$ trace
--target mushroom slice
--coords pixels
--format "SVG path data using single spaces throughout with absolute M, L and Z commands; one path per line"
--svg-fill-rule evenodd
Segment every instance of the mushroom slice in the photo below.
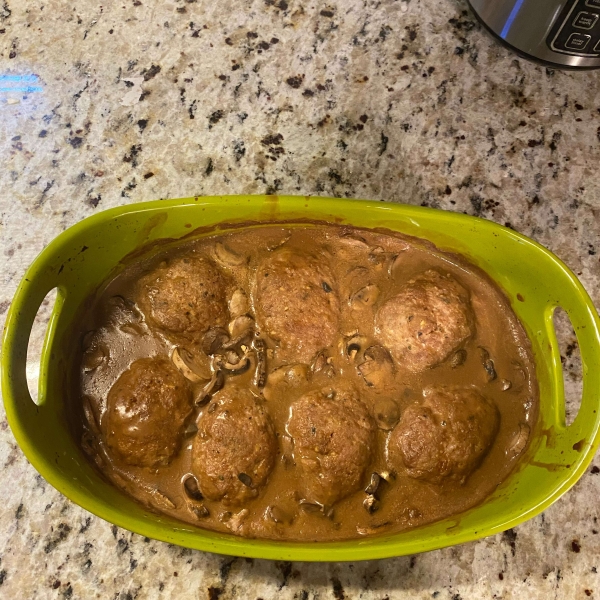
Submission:
M 172 509 L 176 508 L 176 504 L 165 494 L 158 489 L 148 488 L 147 493 L 151 498 L 154 505 L 159 508 L 163 509 Z
M 233 251 L 221 242 L 216 242 L 214 250 L 214 257 L 222 266 L 229 267 L 236 267 L 240 266 L 246 262 L 246 259 Z
M 198 430 L 198 427 L 196 423 L 192 421 L 186 427 L 183 432 L 184 436 L 189 437 L 190 437 L 196 434 Z
M 389 264 L 388 271 L 388 275 L 393 279 L 397 270 L 403 267 L 405 261 L 403 254 L 396 254 L 391 257 Z
M 101 453 L 97 451 L 98 444 L 97 440 L 89 430 L 84 429 L 81 438 L 80 443 L 83 450 L 88 457 L 93 460 L 100 469 L 104 469 L 106 465 Z
M 293 460 L 293 450 L 294 446 L 292 438 L 285 433 L 280 437 L 280 442 L 283 456 L 290 458 L 290 460 Z
M 381 479 L 381 477 L 377 472 L 372 472 L 369 485 L 365 489 L 365 493 L 372 495 L 375 495 L 378 489 Z
M 335 376 L 335 370 L 332 358 L 328 356 L 326 351 L 322 350 L 317 354 L 310 367 L 310 372 L 313 374 L 322 374 L 330 378 Z
M 232 375 L 237 375 L 245 373 L 250 367 L 250 360 L 247 355 L 240 357 L 235 354 L 235 352 L 231 352 L 226 356 L 219 355 L 215 356 L 215 366 L 219 370 Z
M 191 504 L 187 506 L 193 514 L 199 519 L 204 519 L 210 515 L 208 508 L 203 504 Z
M 325 293 L 331 293 L 333 290 L 332 286 L 326 281 L 324 279 L 321 283 L 321 286 Z
M 284 245 L 291 237 L 291 232 L 288 230 L 282 230 L 281 233 L 281 237 L 275 238 L 271 241 L 266 241 L 266 247 L 268 251 L 272 251 Z
M 326 518 L 332 519 L 334 513 L 333 508 L 323 505 L 317 502 L 312 502 L 302 498 L 299 502 L 300 507 L 306 512 L 311 513 L 319 513 L 323 514 Z
M 389 483 L 393 482 L 396 478 L 395 474 L 389 471 L 381 471 L 379 474 L 382 479 Z
M 320 372 L 326 367 L 327 363 L 327 355 L 325 351 L 320 351 L 317 355 L 313 361 L 311 365 L 311 372 L 316 373 Z
M 374 414 L 376 422 L 379 428 L 384 431 L 389 431 L 393 429 L 400 419 L 400 411 L 397 404 L 392 399 L 386 398 L 378 398 L 374 403 Z
M 121 477 L 126 481 L 135 485 L 138 491 L 145 495 L 149 503 L 156 508 L 164 510 L 176 509 L 176 504 L 164 493 L 158 489 L 145 484 L 137 477 L 129 475 L 120 470 L 115 473 Z
M 252 341 L 251 346 L 252 350 L 254 350 L 256 359 L 256 368 L 253 380 L 254 385 L 258 388 L 261 389 L 265 387 L 267 380 L 266 346 L 265 342 L 256 334 Z
M 229 312 L 232 317 L 238 317 L 242 315 L 248 311 L 248 299 L 245 292 L 241 288 L 237 288 L 233 293 L 229 302 Z
M 518 376 L 517 378 L 519 381 L 515 382 L 521 384 L 527 381 L 527 374 L 525 368 L 518 360 L 514 360 L 510 362 L 514 368 L 514 370 Z
M 354 361 L 366 345 L 367 341 L 366 337 L 356 334 L 354 334 L 348 339 L 344 342 L 346 356 L 348 357 L 350 361 Z
M 211 396 L 223 387 L 225 379 L 223 374 L 220 370 L 216 370 L 213 374 L 211 380 L 204 385 L 194 390 L 193 396 L 195 405 L 199 406 L 204 404 L 209 400 Z
M 497 374 L 495 370 L 495 366 L 493 361 L 490 357 L 489 353 L 486 348 L 479 346 L 482 365 L 487 375 L 488 381 L 489 383 L 497 378 Z
M 120 295 L 114 295 L 107 300 L 107 304 L 112 307 L 114 307 L 123 310 L 129 310 L 134 309 L 135 305 L 132 301 L 127 299 Z
M 88 396 L 84 396 L 82 406 L 85 418 L 91 432 L 98 438 L 100 437 L 100 429 L 99 422 L 94 409 L 91 401 Z
M 195 358 L 190 351 L 182 347 L 176 347 L 173 351 L 171 357 L 173 363 L 182 374 L 187 379 L 193 383 L 197 383 L 203 381 L 207 381 L 211 379 L 212 375 L 210 368 L 207 364 L 201 364 L 199 360 Z
M 324 507 L 320 504 L 313 502 L 311 502 L 305 499 L 300 499 L 299 504 L 303 511 L 310 513 L 317 513 L 322 512 Z
M 402 510 L 401 515 L 404 518 L 410 521 L 413 520 L 420 518 L 422 515 L 421 511 L 417 508 L 411 507 L 407 507 Z
M 371 306 L 376 302 L 380 294 L 380 291 L 378 286 L 374 284 L 370 284 L 365 286 L 353 294 L 350 299 L 351 305 L 355 308 L 359 308 Z
M 82 338 L 82 348 L 84 352 L 90 349 L 94 343 L 96 339 L 98 334 L 98 330 L 90 330 L 85 333 Z
M 222 523 L 227 523 L 232 517 L 232 512 L 230 511 L 222 511 L 218 516 L 219 521 Z
M 84 353 L 81 364 L 83 371 L 87 373 L 95 370 L 108 360 L 109 356 L 109 349 L 104 343 L 95 343 Z
M 364 352 L 365 361 L 357 367 L 366 384 L 370 387 L 381 387 L 393 375 L 394 369 L 392 358 L 388 350 L 381 346 L 372 346 Z
M 530 437 L 530 427 L 525 423 L 520 423 L 518 428 L 514 435 L 508 448 L 506 451 L 507 456 L 514 458 L 520 455 L 524 450 Z
M 238 365 L 245 355 L 240 356 L 239 353 L 234 350 L 227 350 L 223 356 L 226 362 L 231 364 L 232 365 Z
M 299 363 L 297 364 L 285 367 L 285 381 L 294 387 L 298 386 L 307 381 L 308 377 L 308 369 L 307 365 Z
M 381 523 L 375 524 L 370 527 L 366 527 L 356 526 L 357 533 L 361 535 L 371 535 L 377 533 L 384 527 L 390 524 L 389 520 Z
M 210 329 L 204 334 L 201 345 L 202 350 L 208 355 L 212 355 L 218 352 L 223 346 L 226 343 L 230 340 L 229 334 L 223 328 L 215 327 Z
M 386 253 L 384 249 L 378 245 L 370 250 L 368 260 L 376 265 L 380 265 L 384 263 L 389 253 Z
M 304 382 L 308 379 L 308 366 L 301 363 L 284 365 L 273 370 L 269 375 L 269 384 L 273 383 L 275 385 L 285 383 L 296 386 Z
M 190 474 L 186 474 L 182 479 L 184 490 L 188 498 L 198 502 L 204 499 L 202 494 L 199 489 L 198 484 L 196 477 Z
M 144 325 L 141 323 L 125 323 L 119 327 L 120 331 L 126 334 L 131 335 L 142 336 L 145 332 Z
M 369 514 L 376 512 L 380 508 L 380 503 L 378 499 L 372 494 L 368 494 L 362 504 Z
M 270 519 L 279 524 L 291 524 L 295 516 L 280 507 L 276 505 L 272 505 L 268 506 L 265 512 L 265 516 Z
M 253 487 L 253 482 L 251 477 L 247 474 L 242 472 L 238 474 L 238 478 L 241 483 L 245 486 L 251 488 Z
M 296 389 L 308 381 L 309 375 L 308 366 L 304 364 L 298 363 L 299 364 L 284 365 L 275 369 L 269 373 L 267 381 L 262 393 L 265 399 L 270 400 L 274 397 L 274 392 L 280 385 L 289 386 Z
M 249 513 L 248 509 L 242 509 L 241 511 L 231 516 L 231 517 L 227 522 L 227 526 L 234 532 L 238 532 L 242 529 L 244 522 L 246 518 Z
M 464 349 L 459 349 L 452 355 L 449 362 L 450 366 L 454 369 L 464 364 L 467 358 L 467 351 Z
M 116 324 L 120 324 L 130 322 L 138 322 L 142 320 L 142 315 L 134 302 L 119 295 L 116 295 L 106 300 L 110 310 L 109 320 Z
M 231 340 L 222 346 L 222 351 L 224 351 L 226 356 L 233 357 L 234 354 L 238 356 L 239 361 L 239 354 L 246 356 L 250 350 L 252 341 L 254 335 L 254 331 L 250 330 Z M 229 362 L 237 362 L 235 359 Z
M 362 237 L 352 232 L 347 232 L 340 235 L 339 241 L 349 247 L 364 250 L 368 249 L 369 245 L 366 240 Z
M 285 377 L 287 367 L 285 366 L 276 369 L 269 373 L 268 378 L 266 384 L 262 390 L 263 397 L 267 400 L 271 400 L 274 395 L 274 391 L 277 387 L 279 385 L 287 381 Z
M 249 315 L 244 314 L 235 318 L 234 320 L 230 322 L 228 328 L 233 340 L 224 343 L 222 347 L 225 348 L 232 347 L 238 343 L 241 343 L 236 339 L 246 335 L 253 335 L 254 321 Z

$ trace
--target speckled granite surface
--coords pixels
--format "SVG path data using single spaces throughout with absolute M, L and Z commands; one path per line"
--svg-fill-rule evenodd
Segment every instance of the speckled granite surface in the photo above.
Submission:
M 4 0 L 0 7 L 0 248 L 1 256 L 0 319 L 2 323 L 19 279 L 36 254 L 63 229 L 98 210 L 134 201 L 199 194 L 272 192 L 360 197 L 427 205 L 479 215 L 516 228 L 552 249 L 578 273 L 596 303 L 600 305 L 600 73 L 563 73 L 528 64 L 493 43 L 467 13 L 464 0 L 353 0 L 318 3 L 295 0 L 224 0 L 215 4 L 199 0 L 77 2 Z M 418 556 L 363 563 L 310 565 L 234 559 L 181 549 L 130 534 L 86 513 L 56 492 L 31 468 L 15 444 L 2 411 L 0 425 L 0 598 L 108 598 L 124 600 L 152 598 L 413 599 L 539 599 L 600 597 L 599 459 L 570 493 L 542 515 L 510 532 L 467 545 Z M 578 382 L 575 353 L 564 361 L 573 366 L 569 387 L 572 402 Z

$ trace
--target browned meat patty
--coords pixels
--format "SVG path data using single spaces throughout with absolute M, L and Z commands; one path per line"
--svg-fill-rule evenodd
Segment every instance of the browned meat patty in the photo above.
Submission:
M 118 379 L 109 391 L 107 399 L 107 407 L 102 424 L 107 444 L 111 451 L 127 464 L 146 467 L 168 464 L 179 448 L 184 422 L 192 410 L 192 402 L 191 391 L 186 380 L 167 358 L 144 358 L 134 362 Z
M 399 365 L 412 372 L 419 372 L 437 365 L 446 359 L 466 341 L 474 333 L 474 321 L 468 293 L 458 282 L 449 275 L 443 275 L 434 270 L 429 270 L 408 282 L 398 294 L 385 302 L 377 313 L 375 322 L 377 335 L 388 348 Z
M 464 481 L 481 462 L 495 438 L 499 424 L 499 414 L 494 404 L 472 388 L 439 387 L 426 390 L 423 401 L 409 406 L 402 415 L 400 421 L 389 436 L 387 449 L 390 466 L 409 476 L 435 483 L 440 483 L 447 478 Z
M 274 464 L 277 451 L 277 443 L 272 422 L 263 405 L 247 390 L 236 388 L 229 388 L 220 392 L 213 398 L 212 402 L 198 421 L 198 432 L 194 440 L 192 451 L 192 469 L 198 480 L 200 489 L 203 495 L 212 500 L 222 500 L 224 504 L 236 506 L 257 496 L 261 487 L 265 484 Z
M 176 258 L 166 264 L 160 266 L 140 279 L 139 286 L 139 304 L 142 311 L 151 323 L 173 333 L 203 333 L 211 327 L 224 325 L 227 320 L 227 297 L 228 279 L 211 260 L 200 256 L 186 256 Z
M 286 430 L 292 439 L 294 460 L 302 475 L 302 492 L 307 501 L 329 507 L 339 500 L 360 489 L 367 468 L 371 460 L 371 452 L 375 439 L 375 425 L 365 405 L 353 392 L 339 391 L 332 397 L 328 397 L 329 389 L 307 393 L 292 404 Z
M 283 356 L 286 360 L 308 363 L 318 351 L 328 346 L 333 342 L 337 332 L 340 308 L 335 283 L 330 269 L 324 260 L 283 249 L 276 252 L 261 263 L 257 269 L 256 298 L 256 315 L 258 324 L 272 339 L 279 341 Z

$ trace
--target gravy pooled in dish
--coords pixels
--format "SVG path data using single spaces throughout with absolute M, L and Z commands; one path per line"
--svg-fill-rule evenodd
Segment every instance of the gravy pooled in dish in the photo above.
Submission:
M 530 342 L 502 292 L 481 271 L 457 255 L 443 253 L 428 242 L 388 231 L 305 223 L 245 227 L 168 247 L 155 246 L 150 257 L 132 262 L 94 297 L 81 322 L 82 355 L 79 371 L 82 422 L 79 426 L 83 448 L 107 479 L 144 505 L 200 527 L 250 537 L 290 540 L 339 540 L 407 529 L 455 515 L 482 502 L 510 474 L 526 447 L 537 417 L 538 393 Z

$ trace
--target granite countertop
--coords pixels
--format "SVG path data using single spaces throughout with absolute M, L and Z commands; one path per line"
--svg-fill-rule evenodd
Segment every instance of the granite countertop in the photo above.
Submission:
M 3 0 L 0 4 L 0 180 L 1 324 L 24 270 L 44 246 L 65 228 L 105 208 L 149 199 L 227 193 L 283 193 L 358 197 L 430 206 L 482 216 L 531 236 L 556 253 L 577 273 L 598 306 L 600 302 L 600 72 L 566 73 L 526 63 L 492 41 L 470 15 L 464 0 L 350 0 L 328 4 L 290 0 L 203 1 L 187 0 L 64 3 L 57 0 Z M 600 473 L 598 457 L 573 490 L 537 518 L 489 539 L 422 555 L 362 563 L 305 564 L 229 558 L 183 549 L 131 534 L 87 513 L 58 493 L 35 472 L 17 446 L 2 411 L 0 418 L 0 503 L 0 598 L 106 598 L 125 600 L 159 598 L 405 599 L 600 598 Z M 580 374 L 575 339 L 565 327 L 563 344 L 571 414 L 575 409 Z M 39 348 L 41 327 L 32 338 L 32 348 Z M 48 318 L 49 302 L 40 315 Z

